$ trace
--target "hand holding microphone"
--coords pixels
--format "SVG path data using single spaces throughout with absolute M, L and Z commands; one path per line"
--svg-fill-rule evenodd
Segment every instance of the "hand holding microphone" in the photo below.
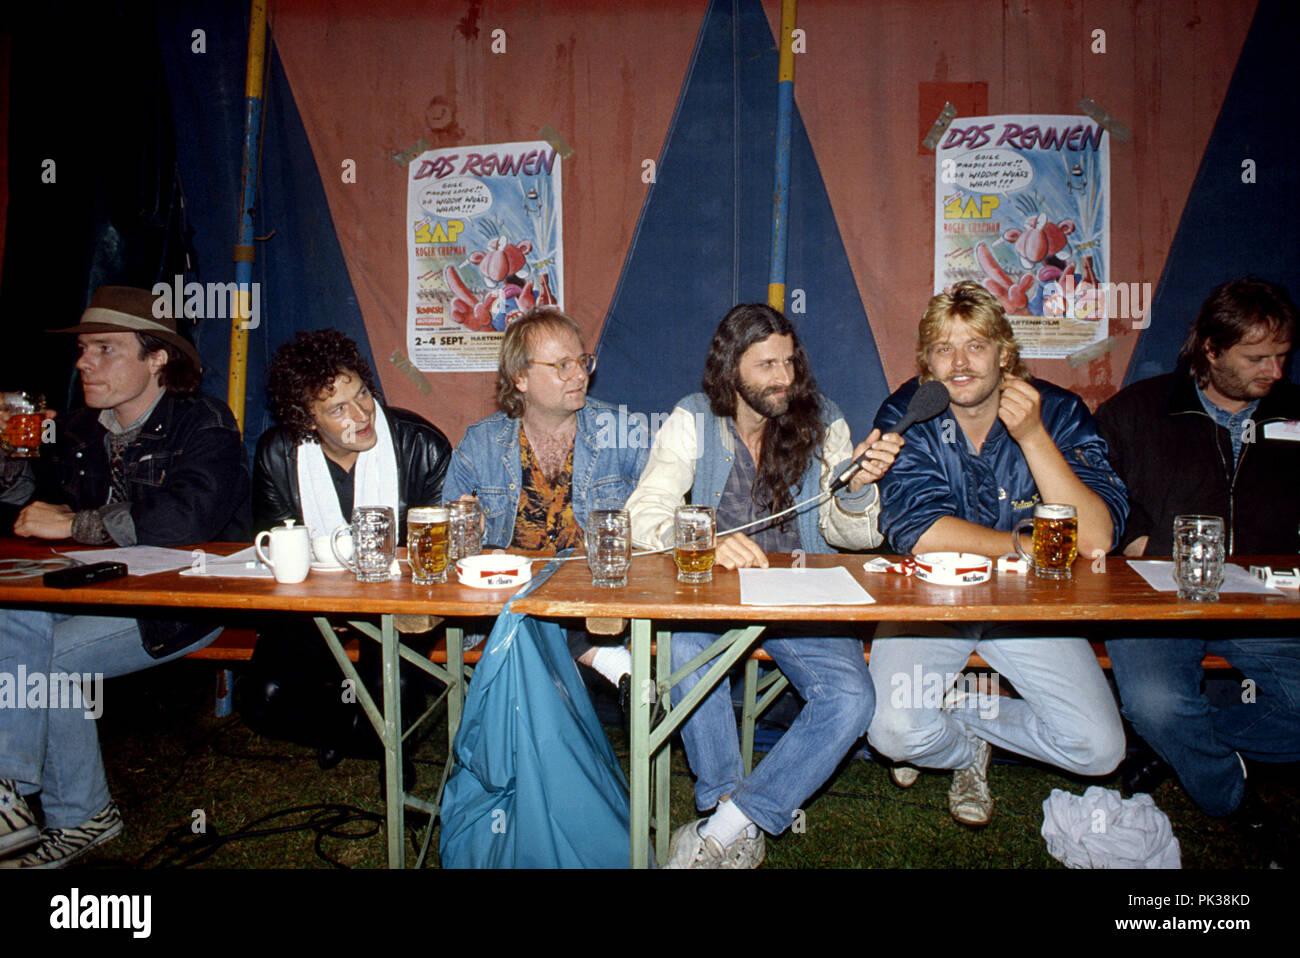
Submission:
M 913 395 L 903 416 L 889 433 L 882 436 L 876 429 L 855 450 L 856 458 L 832 483 L 829 490 L 832 494 L 851 483 L 860 469 L 866 478 L 858 485 L 859 489 L 868 482 L 875 482 L 886 473 L 903 445 L 901 434 L 913 424 L 930 419 L 940 414 L 949 405 L 949 396 L 946 388 L 941 382 L 931 381 L 921 385 Z

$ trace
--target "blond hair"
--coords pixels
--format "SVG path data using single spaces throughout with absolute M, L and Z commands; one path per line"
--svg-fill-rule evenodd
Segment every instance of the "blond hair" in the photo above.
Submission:
M 1021 357 L 1014 333 L 1004 309 L 995 296 L 973 280 L 957 283 L 950 291 L 935 295 L 929 302 L 919 325 L 916 356 L 919 380 L 923 383 L 933 378 L 927 351 L 945 335 L 955 319 L 965 322 L 974 332 L 1000 347 L 1006 360 L 1004 367 L 1005 371 L 1020 378 L 1029 379 L 1030 373 Z

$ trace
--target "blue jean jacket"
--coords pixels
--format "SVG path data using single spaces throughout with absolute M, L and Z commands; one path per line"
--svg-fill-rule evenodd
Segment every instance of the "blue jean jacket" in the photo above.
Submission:
M 519 438 L 522 421 L 500 412 L 471 425 L 453 453 L 444 485 L 444 500 L 453 500 L 465 494 L 477 494 L 486 519 L 485 547 L 508 547 L 512 539 L 522 482 L 522 470 Z M 625 502 L 632 492 L 648 457 L 650 439 L 644 430 L 628 430 L 611 405 L 591 398 L 579 412 L 574 451 L 572 502 L 575 518 L 585 529 L 590 503 L 596 498 Z

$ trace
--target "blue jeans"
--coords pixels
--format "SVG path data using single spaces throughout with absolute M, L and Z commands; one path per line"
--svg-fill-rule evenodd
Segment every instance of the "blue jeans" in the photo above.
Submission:
M 1300 637 L 1202 639 L 1159 637 L 1114 639 L 1106 641 L 1125 716 L 1144 739 L 1174 769 L 1189 795 L 1206 814 L 1222 818 L 1236 809 L 1244 796 L 1245 774 L 1237 753 L 1264 762 L 1300 762 Z M 1241 700 L 1223 708 L 1213 708 L 1201 690 L 1203 658 L 1207 653 L 1221 656 L 1254 683 L 1253 689 L 1243 687 Z
M 21 794 L 40 793 L 46 828 L 79 827 L 106 807 L 110 799 L 98 742 L 95 717 L 86 715 L 92 703 L 77 701 L 74 707 L 0 707 L 0 779 L 16 780 Z M 28 677 L 66 673 L 88 673 L 107 678 L 133 673 L 182 656 L 211 643 L 220 632 L 220 628 L 165 658 L 153 659 L 144 649 L 136 620 L 117 616 L 78 616 L 35 610 L 0 609 L 0 676 L 15 684 L 21 671 Z M 17 689 L 17 694 L 25 697 L 26 689 Z
M 708 811 L 726 795 L 761 829 L 775 836 L 788 827 L 800 805 L 828 779 L 870 723 L 875 697 L 864 659 L 861 640 L 849 638 L 799 638 L 771 638 L 760 643 L 806 703 L 792 726 L 748 776 L 744 775 L 729 680 L 725 677 L 700 704 L 681 729 L 688 761 L 697 780 L 695 791 L 697 808 Z M 718 639 L 718 633 L 677 633 L 672 636 L 671 659 L 674 671 Z M 693 688 L 708 669 L 707 663 L 672 689 L 675 705 Z

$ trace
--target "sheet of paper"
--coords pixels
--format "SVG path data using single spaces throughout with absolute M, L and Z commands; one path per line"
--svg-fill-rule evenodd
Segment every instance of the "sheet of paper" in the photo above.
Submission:
M 179 572 L 183 576 L 200 576 L 234 578 L 274 578 L 273 571 L 258 560 L 253 546 L 224 557 L 205 553 L 202 563 L 196 564 L 191 560 L 190 567 Z
M 1258 578 L 1242 567 L 1231 563 L 1224 563 L 1224 584 L 1219 588 L 1220 593 L 1233 593 L 1282 595 L 1280 590 L 1267 586 Z M 1143 577 L 1152 588 L 1160 592 L 1177 592 L 1177 585 L 1174 578 L 1173 562 L 1169 560 L 1141 560 L 1129 559 L 1128 564 Z
M 103 562 L 122 562 L 126 564 L 130 575 L 145 575 L 189 567 L 193 561 L 192 552 L 188 550 L 146 546 L 70 551 L 59 553 L 84 564 Z
M 740 569 L 741 603 L 745 605 L 771 606 L 792 605 L 842 605 L 873 604 L 876 600 L 864 590 L 844 567 L 826 569 Z

